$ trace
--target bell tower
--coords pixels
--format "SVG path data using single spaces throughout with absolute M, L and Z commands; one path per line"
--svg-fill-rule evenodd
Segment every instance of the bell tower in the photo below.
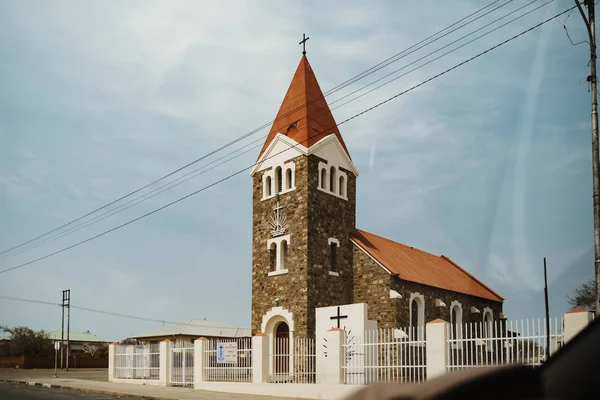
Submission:
M 353 256 L 350 235 L 355 231 L 356 191 L 356 179 L 358 174 L 307 58 L 303 55 L 268 136 L 261 150 L 256 164 L 251 173 L 253 182 L 252 281 L 252 334 L 263 333 L 273 337 L 288 336 L 309 337 L 314 336 L 315 322 L 315 308 L 353 303 Z

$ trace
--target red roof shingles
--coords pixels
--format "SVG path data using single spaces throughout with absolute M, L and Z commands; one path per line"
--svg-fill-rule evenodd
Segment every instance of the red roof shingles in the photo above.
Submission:
M 415 248 L 360 230 L 356 230 L 352 237 L 353 242 L 393 274 L 398 274 L 401 279 L 452 291 L 466 294 L 503 303 L 503 298 L 455 263 L 446 256 L 437 256 Z
M 312 69 L 306 57 L 304 55 L 300 62 L 265 142 L 259 154 L 259 160 L 278 132 L 287 136 L 303 146 L 309 147 L 331 134 L 335 134 L 349 157 L 349 154 L 336 123 L 322 92 Z

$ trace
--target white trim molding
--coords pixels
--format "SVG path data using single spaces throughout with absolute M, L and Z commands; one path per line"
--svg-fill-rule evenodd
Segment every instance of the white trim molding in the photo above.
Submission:
M 392 274 L 391 271 L 382 264 L 372 256 L 363 248 L 355 241 L 352 239 L 350 239 L 351 243 L 352 243 L 360 250 L 378 265 L 386 272 L 391 275 Z
M 329 238 L 328 239 L 328 245 L 332 245 L 330 244 L 335 243 L 339 249 L 340 245 L 340 243 L 338 239 L 336 238 L 331 237 Z
M 285 264 L 284 256 L 283 252 L 282 243 L 285 242 L 289 250 L 290 242 L 290 235 L 280 236 L 273 238 L 267 240 L 267 250 L 271 249 L 272 244 L 275 244 L 276 248 L 276 256 L 275 271 L 269 271 L 268 275 L 271 276 L 287 273 L 288 270 Z
M 280 270 L 270 271 L 268 274 L 268 276 L 272 276 L 283 275 L 288 273 L 288 270 L 286 269 L 282 269 L 284 270 Z
M 282 164 L 274 165 L 264 172 L 262 179 L 262 196 L 261 201 L 273 198 L 278 195 L 282 195 L 292 191 L 296 190 L 296 182 L 295 163 L 292 161 L 286 161 Z M 279 166 L 282 171 L 282 190 L 277 193 L 277 180 L 275 176 L 275 172 Z M 287 176 L 288 178 L 288 170 L 291 170 L 291 187 L 288 187 Z M 270 196 L 268 193 L 266 179 L 270 177 Z
M 318 190 L 333 196 L 346 200 L 348 200 L 347 194 L 348 192 L 348 177 L 346 173 L 341 170 L 339 166 L 331 165 L 325 162 L 319 161 L 318 166 L 318 183 L 317 188 Z M 334 178 L 334 186 L 333 191 L 330 186 L 331 180 L 331 170 L 333 167 L 335 175 Z M 340 195 L 340 190 L 339 185 L 340 177 L 343 177 L 343 187 Z M 323 176 L 325 176 L 325 182 L 323 182 Z
M 390 299 L 401 299 L 403 298 L 401 294 L 395 290 L 390 290 Z
M 325 137 L 309 148 L 305 147 L 300 143 L 298 143 L 287 136 L 278 132 L 265 150 L 250 172 L 251 177 L 257 172 L 270 167 L 274 164 L 280 163 L 274 159 L 281 159 L 290 160 L 300 155 L 309 155 L 319 151 L 330 143 L 334 144 L 341 155 L 341 161 L 349 166 L 349 170 L 358 178 L 359 173 L 347 152 L 343 147 L 335 134 L 333 133 Z M 280 143 L 283 145 L 281 150 L 277 153 L 272 155 L 270 154 Z
M 458 301 L 455 300 L 451 302 L 450 309 L 450 325 L 453 333 L 455 328 L 456 336 L 458 337 L 454 339 L 462 339 L 463 323 L 463 315 L 462 304 Z M 462 342 L 453 342 L 453 348 L 462 348 Z M 456 309 L 456 321 L 454 321 L 453 316 L 453 310 Z M 456 328 L 452 327 L 456 324 Z
M 282 307 L 278 306 L 272 308 L 262 316 L 261 331 L 269 337 L 269 354 L 274 354 L 274 347 L 275 331 L 278 324 L 284 322 L 288 325 L 289 331 L 289 342 L 294 343 L 293 339 L 294 335 L 294 326 L 293 313 Z M 269 357 L 269 371 L 273 373 L 273 357 Z M 293 350 L 293 345 L 289 347 Z M 294 359 L 290 356 L 290 360 Z
M 424 295 L 418 292 L 414 292 L 410 294 L 409 303 L 409 325 L 412 329 L 412 311 L 413 299 L 416 303 L 418 308 L 417 334 L 417 340 L 421 340 L 424 336 L 425 330 L 425 304 Z

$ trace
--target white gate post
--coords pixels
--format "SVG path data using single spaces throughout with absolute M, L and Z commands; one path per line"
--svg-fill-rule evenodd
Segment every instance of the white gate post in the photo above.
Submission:
M 109 344 L 108 366 L 108 381 L 113 383 L 114 379 L 116 362 L 116 351 L 118 344 L 117 342 L 112 342 L 114 343 Z
M 447 370 L 447 342 L 448 322 L 441 319 L 436 319 L 426 324 L 426 368 L 427 380 L 429 380 L 445 374 Z
M 317 371 L 324 371 L 325 376 L 321 377 L 317 377 L 318 381 L 322 381 L 327 384 L 345 384 L 344 374 L 345 358 L 345 353 L 343 345 L 345 344 L 345 331 L 339 328 L 332 328 L 326 333 L 327 347 L 327 357 L 324 358 L 325 364 L 324 368 L 318 368 Z
M 159 366 L 159 386 L 170 386 L 171 374 L 171 367 L 172 369 L 171 360 L 171 340 L 165 339 L 159 343 L 159 359 L 160 357 Z
M 195 389 L 200 389 L 201 384 L 205 381 L 205 353 L 207 349 L 208 339 L 203 337 L 199 337 L 201 338 L 196 339 L 194 343 L 194 386 Z
M 269 374 L 269 338 L 266 334 L 260 333 L 253 337 L 252 338 L 252 375 L 253 383 L 264 383 L 268 382 Z
M 589 324 L 593 321 L 593 313 L 587 311 L 581 308 L 576 308 L 564 314 L 564 332 L 563 332 L 565 344 L 575 337 L 575 336 Z

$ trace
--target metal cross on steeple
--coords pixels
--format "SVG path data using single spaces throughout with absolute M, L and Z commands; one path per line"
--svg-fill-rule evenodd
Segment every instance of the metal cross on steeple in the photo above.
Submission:
M 303 40 L 298 43 L 303 45 L 303 50 L 302 54 L 305 55 L 306 55 L 306 51 L 305 47 L 306 41 L 310 39 L 308 36 L 307 38 L 305 34 L 303 34 Z

